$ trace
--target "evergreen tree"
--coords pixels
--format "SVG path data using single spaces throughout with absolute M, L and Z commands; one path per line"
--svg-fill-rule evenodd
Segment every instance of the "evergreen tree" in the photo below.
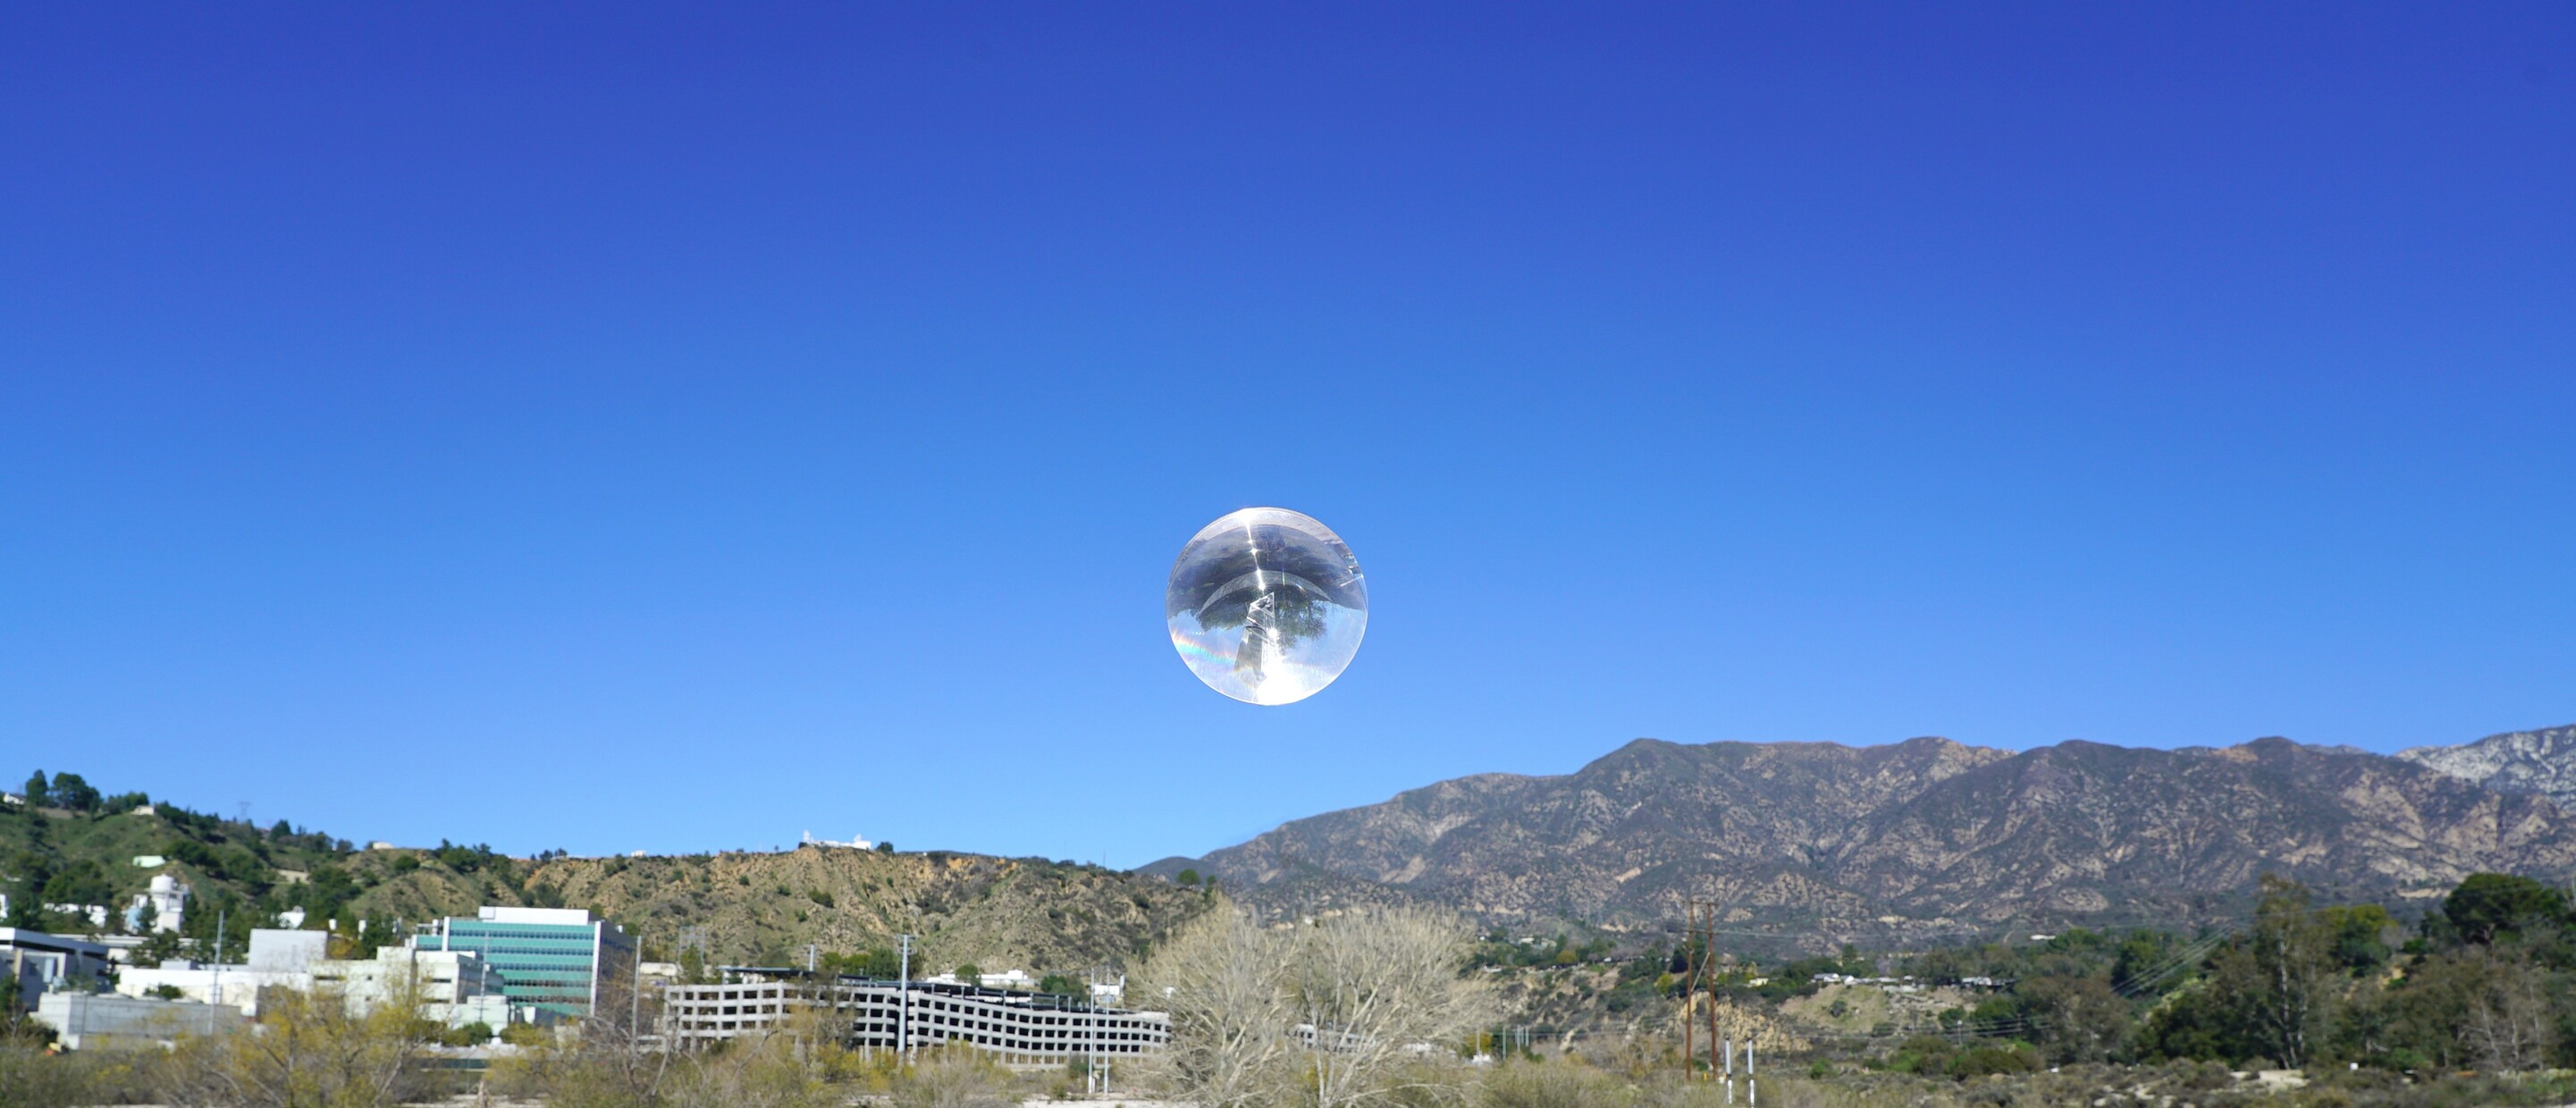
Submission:
M 90 785 L 78 774 L 66 772 L 58 775 L 53 779 L 49 792 L 55 805 L 72 811 L 87 813 L 99 809 L 103 798 L 99 791 Z
M 2501 934 L 2519 931 L 2533 925 L 2555 925 L 2568 921 L 2570 907 L 2565 893 L 2528 877 L 2491 873 L 2470 874 L 2444 901 L 2442 914 L 2466 942 L 2491 945 Z

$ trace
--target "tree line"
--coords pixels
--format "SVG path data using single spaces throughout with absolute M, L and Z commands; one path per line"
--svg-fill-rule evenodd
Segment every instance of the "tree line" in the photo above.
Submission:
M 2497 1071 L 2576 1067 L 2576 920 L 2567 891 L 2523 876 L 2483 873 L 2467 877 L 2413 927 L 2402 925 L 2380 904 L 2319 904 L 2311 890 L 2287 879 L 2265 877 L 2251 920 L 2240 928 L 2189 935 L 2144 929 L 2118 934 L 2075 929 L 2028 947 L 1991 946 L 1924 952 L 1905 961 L 1907 971 L 1930 982 L 1992 981 L 1992 995 L 1972 1006 L 1943 1011 L 1934 1041 L 1909 1043 L 1892 1061 L 1911 1067 L 1957 1066 L 1966 1039 L 2011 1039 L 2029 1048 L 2016 1065 L 2187 1060 L 2276 1068 L 2355 1065 L 2405 1071 L 2468 1068 Z

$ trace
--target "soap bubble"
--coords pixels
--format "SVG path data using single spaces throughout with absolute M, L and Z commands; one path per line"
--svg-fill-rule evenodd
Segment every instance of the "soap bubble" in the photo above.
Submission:
M 1264 705 L 1290 704 L 1318 692 L 1345 671 L 1361 642 L 1367 616 L 1365 580 L 1350 549 L 1334 532 L 1309 516 L 1285 509 L 1261 507 L 1239 510 L 1210 523 L 1184 546 L 1170 574 L 1166 597 L 1167 622 L 1173 644 L 1191 670 L 1209 687 L 1237 700 Z

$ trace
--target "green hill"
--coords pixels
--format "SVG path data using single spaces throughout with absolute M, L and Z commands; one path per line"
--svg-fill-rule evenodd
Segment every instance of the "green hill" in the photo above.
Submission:
M 110 909 L 109 932 L 121 929 L 125 909 L 156 874 L 167 872 L 190 885 L 196 893 L 182 934 L 211 943 L 219 918 L 231 923 L 228 938 L 238 939 L 244 919 L 266 926 L 280 910 L 304 907 L 316 926 L 338 915 L 355 931 L 357 914 L 351 904 L 363 892 L 361 870 L 349 864 L 350 844 L 282 821 L 267 829 L 153 800 L 142 793 L 103 795 L 74 773 L 47 780 L 41 772 L 29 781 L 20 804 L 0 805 L 0 889 L 9 896 L 8 924 L 81 935 L 97 930 L 78 914 L 50 912 L 43 905 L 100 905 Z M 157 866 L 137 866 L 137 858 L 166 858 Z

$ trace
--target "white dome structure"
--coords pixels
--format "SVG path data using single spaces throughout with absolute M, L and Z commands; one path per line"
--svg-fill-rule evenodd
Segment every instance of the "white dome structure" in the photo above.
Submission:
M 148 892 L 137 896 L 128 912 L 129 926 L 139 921 L 144 907 L 148 904 L 153 912 L 152 930 L 159 932 L 177 932 L 182 925 L 190 888 L 165 871 L 155 875 L 149 881 Z

